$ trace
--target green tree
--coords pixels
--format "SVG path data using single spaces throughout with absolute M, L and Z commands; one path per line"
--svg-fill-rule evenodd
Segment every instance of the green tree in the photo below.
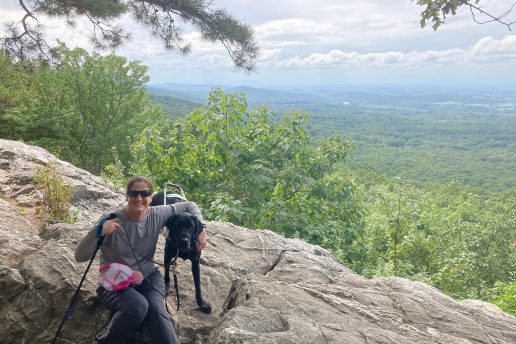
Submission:
M 144 131 L 135 153 L 139 172 L 152 175 L 160 186 L 167 181 L 179 182 L 189 193 L 189 197 L 202 205 L 207 218 L 227 221 L 252 228 L 267 228 L 291 237 L 299 237 L 331 249 L 342 258 L 349 261 L 346 246 L 351 244 L 360 219 L 360 213 L 353 200 L 354 185 L 347 175 L 338 172 L 337 165 L 343 162 L 351 146 L 336 134 L 316 144 L 312 140 L 307 114 L 293 112 L 283 116 L 276 116 L 266 107 L 258 107 L 248 111 L 246 99 L 240 94 L 228 94 L 219 89 L 212 89 L 207 105 L 176 121 L 171 127 L 162 129 L 155 128 Z
M 361 228 L 354 246 L 361 247 L 363 251 L 362 260 L 354 262 L 353 269 L 369 276 L 396 275 L 418 279 L 437 287 L 449 295 L 460 298 L 476 298 L 488 301 L 499 300 L 500 304 L 513 302 L 506 297 L 507 288 L 516 280 L 516 253 L 512 244 L 515 239 L 515 217 L 516 201 L 513 190 L 503 194 L 473 193 L 460 187 L 457 183 L 429 187 L 422 189 L 405 184 L 400 188 L 399 182 L 368 174 L 360 175 L 360 185 L 364 177 L 367 181 L 357 190 L 366 210 L 364 220 L 365 226 Z
M 490 194 L 477 194 L 461 189 L 455 182 L 447 185 L 438 187 L 425 195 L 422 207 L 421 222 L 425 223 L 432 236 L 431 244 L 435 251 L 435 258 L 438 263 L 434 265 L 431 280 L 432 284 L 455 296 L 486 299 L 488 290 L 494 286 L 497 281 L 505 283 L 515 280 L 516 262 L 516 253 L 511 247 L 514 237 L 516 200 L 513 191 L 501 196 Z
M 226 10 L 213 8 L 213 2 L 208 0 L 142 0 L 98 0 L 80 1 L 58 0 L 19 0 L 20 5 L 25 13 L 19 23 L 7 23 L 7 33 L 0 42 L 7 55 L 20 59 L 24 59 L 31 56 L 46 60 L 52 60 L 51 48 L 45 40 L 42 26 L 38 22 L 37 17 L 42 15 L 64 18 L 72 29 L 75 25 L 75 20 L 80 17 L 88 18 L 92 25 L 91 40 L 98 49 L 116 49 L 130 38 L 130 33 L 113 21 L 130 12 L 134 21 L 148 28 L 151 33 L 163 41 L 164 46 L 168 49 L 186 54 L 191 51 L 191 43 L 185 41 L 181 33 L 183 24 L 190 24 L 200 33 L 203 40 L 211 42 L 220 42 L 226 49 L 236 67 L 248 71 L 253 70 L 258 50 L 252 29 L 229 14 Z
M 0 137 L 8 139 L 20 140 L 30 124 L 30 121 L 27 115 L 27 111 L 31 106 L 34 94 L 31 86 L 34 81 L 34 77 L 29 72 L 28 66 L 24 65 L 23 63 L 15 64 L 7 57 L 0 53 Z
M 0 117 L 2 121 L 0 128 L 0 137 L 19 140 L 44 147 L 64 159 L 95 174 L 100 174 L 104 167 L 113 162 L 113 151 L 127 167 L 132 161 L 131 146 L 145 127 L 163 121 L 162 108 L 151 103 L 145 89 L 148 79 L 146 67 L 135 61 L 128 61 L 122 57 L 114 55 L 101 56 L 95 53 L 90 54 L 81 49 L 70 50 L 62 46 L 55 51 L 61 67 L 53 68 L 43 65 L 28 67 L 20 63 L 14 64 L 3 56 L 0 60 L 0 80 L 3 81 L 0 86 Z
M 144 88 L 148 80 L 147 68 L 136 61 L 128 61 L 123 57 L 112 55 L 102 56 L 95 53 L 90 54 L 81 49 L 69 50 L 61 46 L 58 57 L 60 66 L 58 71 L 59 79 L 63 87 L 61 91 L 66 93 L 69 98 L 71 107 L 69 110 L 75 123 L 69 130 L 69 137 L 76 142 L 72 154 L 67 160 L 71 161 L 95 174 L 99 174 L 104 166 L 111 162 L 111 148 L 115 146 L 121 160 L 130 163 L 130 146 L 135 137 L 146 127 L 156 122 L 162 118 L 161 108 L 151 105 Z

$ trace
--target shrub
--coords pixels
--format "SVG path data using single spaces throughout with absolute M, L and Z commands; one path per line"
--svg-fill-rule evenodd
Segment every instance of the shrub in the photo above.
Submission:
M 507 283 L 497 282 L 492 290 L 493 295 L 492 296 L 491 301 L 499 307 L 506 312 L 511 314 L 516 315 L 516 282 L 511 282 Z
M 55 221 L 71 223 L 74 222 L 69 209 L 71 202 L 72 190 L 71 186 L 65 184 L 62 176 L 58 169 L 57 163 L 53 161 L 46 166 L 38 169 L 34 178 L 35 186 L 43 193 L 43 200 L 42 213 L 44 221 Z

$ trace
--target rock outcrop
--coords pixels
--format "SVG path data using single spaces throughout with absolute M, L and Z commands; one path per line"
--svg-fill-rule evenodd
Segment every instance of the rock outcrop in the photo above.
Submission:
M 203 252 L 201 272 L 204 298 L 213 305 L 212 315 L 203 314 L 197 309 L 189 262 L 179 262 L 178 273 L 181 309 L 173 317 L 182 343 L 228 344 L 233 343 L 348 343 L 352 344 L 381 343 L 505 344 L 516 343 L 516 318 L 501 311 L 496 306 L 478 301 L 456 301 L 430 286 L 400 278 L 367 279 L 353 273 L 326 250 L 299 240 L 287 239 L 267 230 L 248 230 L 228 223 L 208 222 L 208 245 Z M 31 222 L 30 209 L 41 203 L 41 196 L 31 183 L 36 168 L 56 159 L 46 151 L 17 142 L 0 140 L 0 334 L 0 343 L 18 344 L 33 343 L 51 343 L 62 317 L 86 267 L 86 263 L 75 263 L 73 254 L 76 243 L 93 224 L 100 213 L 118 206 L 125 198 L 96 177 L 59 160 L 66 182 L 73 186 L 73 208 L 79 209 L 80 219 L 74 225 L 59 223 L 38 228 Z M 96 263 L 87 277 L 71 315 L 65 323 L 58 343 L 91 343 L 93 337 L 107 322 L 109 314 L 97 301 L 94 290 L 97 277 Z M 162 261 L 164 241 L 160 239 L 156 260 Z M 175 310 L 175 300 L 172 296 L 168 299 L 169 309 Z

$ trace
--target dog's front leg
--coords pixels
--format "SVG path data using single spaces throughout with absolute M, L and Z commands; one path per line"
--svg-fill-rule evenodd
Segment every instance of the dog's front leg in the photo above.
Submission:
M 200 256 L 196 259 L 191 259 L 191 265 L 192 275 L 194 280 L 196 299 L 198 305 L 200 309 L 203 313 L 210 314 L 213 308 L 208 303 L 203 300 L 201 291 L 200 272 Z

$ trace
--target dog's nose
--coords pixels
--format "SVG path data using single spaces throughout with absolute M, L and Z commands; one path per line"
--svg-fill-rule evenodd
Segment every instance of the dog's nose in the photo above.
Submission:
M 189 246 L 189 238 L 185 237 L 184 237 L 180 239 L 180 243 L 181 247 L 186 248 L 190 247 Z

